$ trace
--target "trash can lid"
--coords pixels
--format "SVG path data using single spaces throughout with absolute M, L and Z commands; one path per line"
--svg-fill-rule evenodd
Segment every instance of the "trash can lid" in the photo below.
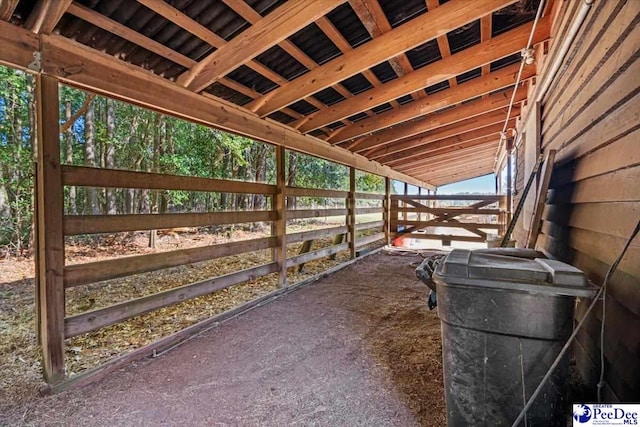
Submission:
M 519 254 L 515 251 L 510 253 L 487 251 L 482 250 L 478 251 L 455 249 L 449 253 L 443 261 L 438 264 L 434 277 L 437 281 L 441 281 L 448 285 L 465 285 L 497 288 L 511 291 L 516 290 L 558 295 L 592 297 L 597 289 L 590 285 L 584 273 L 580 270 L 568 264 L 555 260 L 543 258 L 533 258 L 531 252 L 524 252 Z

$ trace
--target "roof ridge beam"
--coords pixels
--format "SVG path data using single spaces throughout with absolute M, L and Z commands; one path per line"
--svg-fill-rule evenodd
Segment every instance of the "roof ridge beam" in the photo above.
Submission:
M 340 119 L 351 116 L 360 112 L 377 106 L 435 84 L 445 81 L 521 50 L 528 40 L 533 24 L 529 23 L 500 35 L 490 40 L 471 47 L 428 65 L 389 82 L 378 88 L 374 88 L 359 94 L 348 100 L 314 113 L 307 117 L 305 123 L 299 129 L 305 133 Z M 548 38 L 550 29 L 549 19 L 543 19 L 537 28 L 534 43 L 538 43 Z
M 250 108 L 261 116 L 265 116 L 286 106 L 391 58 L 448 32 L 513 3 L 518 0 L 477 0 L 472 2 L 465 0 L 452 0 L 447 3 L 396 28 L 317 68 L 268 94 L 264 97 L 250 104 Z
M 195 66 L 181 75 L 177 80 L 179 84 L 195 92 L 199 92 L 230 72 L 254 58 L 316 20 L 347 0 L 327 0 L 310 2 L 306 0 L 291 0 L 260 20 L 201 61 Z

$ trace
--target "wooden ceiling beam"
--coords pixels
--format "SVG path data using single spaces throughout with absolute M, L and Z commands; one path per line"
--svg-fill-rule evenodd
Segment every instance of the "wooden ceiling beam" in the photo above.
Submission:
M 477 166 L 471 167 L 460 167 L 456 169 L 443 171 L 443 173 L 423 172 L 419 173 L 420 177 L 429 179 L 434 181 L 438 187 L 448 184 L 487 175 L 493 173 L 493 169 L 479 163 Z
M 467 173 L 461 172 L 463 173 L 458 173 L 446 178 L 440 178 L 437 182 L 437 187 L 442 187 L 442 186 L 454 183 L 491 174 L 492 172 L 491 170 L 487 170 L 483 168 L 474 170 Z
M 12 17 L 13 13 L 19 2 L 19 0 L 0 0 L 0 20 L 8 21 Z
M 426 133 L 419 138 L 409 139 L 384 146 L 365 154 L 368 159 L 383 159 L 387 161 L 403 157 L 407 155 L 406 150 L 414 150 L 440 140 L 484 128 L 485 135 L 501 131 L 506 117 L 506 112 L 499 111 L 495 111 L 484 115 L 473 118 L 457 124 L 443 127 Z M 512 117 L 516 117 L 520 115 L 520 109 L 514 109 L 512 112 Z M 515 124 L 515 119 L 509 121 L 508 127 L 513 127 Z M 460 136 L 460 141 L 464 141 L 464 136 Z
M 476 147 L 463 150 L 453 153 L 441 154 L 434 156 L 430 159 L 418 164 L 408 167 L 403 166 L 397 169 L 407 173 L 418 174 L 426 168 L 437 168 L 442 165 L 449 164 L 453 161 L 464 158 L 484 158 L 494 156 L 498 146 L 498 141 L 495 137 L 492 142 Z
M 442 164 L 433 165 L 421 170 L 420 172 L 416 172 L 415 175 L 421 177 L 430 177 L 430 179 L 438 180 L 442 178 L 452 177 L 468 172 L 473 174 L 479 170 L 488 170 L 492 172 L 492 165 L 489 164 L 494 160 L 495 154 L 493 153 L 486 154 L 483 154 L 474 158 L 471 156 L 454 161 L 450 161 Z
M 414 156 L 406 157 L 398 160 L 390 161 L 386 164 L 391 167 L 405 169 L 409 169 L 419 165 L 423 165 L 430 160 L 431 157 L 460 151 L 485 145 L 499 140 L 499 133 L 494 132 L 477 138 L 471 138 L 462 142 L 457 141 L 453 137 L 434 143 L 434 147 L 427 146 L 424 150 Z
M 495 135 L 490 135 L 455 146 L 455 149 L 438 151 L 426 154 L 419 160 L 414 161 L 410 158 L 411 162 L 403 163 L 395 167 L 399 170 L 416 172 L 416 170 L 438 161 L 446 159 L 452 159 L 463 156 L 475 151 L 479 152 L 486 149 L 489 147 L 493 147 L 493 152 L 495 155 L 499 141 L 499 137 Z
M 49 34 L 54 30 L 57 24 L 73 1 L 71 0 L 38 0 L 38 1 L 26 20 L 25 27 L 36 34 Z
M 396 169 L 408 174 L 418 174 L 426 168 L 440 164 L 448 163 L 451 161 L 456 159 L 473 155 L 477 157 L 484 154 L 495 156 L 499 143 L 497 138 L 493 138 L 492 140 L 484 143 L 484 145 L 479 145 L 477 147 L 462 149 L 454 153 L 439 154 L 435 155 L 430 159 L 411 165 L 402 165 Z
M 367 145 L 365 143 L 368 137 L 356 141 L 348 145 L 348 148 L 356 152 L 363 152 L 369 149 L 384 145 L 385 138 L 394 139 L 401 135 L 418 135 L 439 128 L 456 123 L 503 108 L 508 107 L 510 98 L 503 93 L 498 93 L 490 96 L 486 99 L 472 101 L 460 106 L 438 113 L 433 113 L 428 115 L 422 119 L 403 123 L 402 126 L 389 129 L 389 133 L 394 132 L 390 137 L 384 135 L 385 130 L 373 135 L 372 141 Z M 527 91 L 525 87 L 520 87 L 516 94 L 516 100 L 521 100 L 526 99 Z M 399 134 L 395 134 L 395 130 L 398 130 Z M 403 136 L 397 140 L 408 137 Z M 362 145 L 363 148 L 358 148 Z
M 246 63 L 268 49 L 280 43 L 288 37 L 338 6 L 346 0 L 327 0 L 312 2 L 305 0 L 290 0 L 234 38 L 229 42 L 202 60 L 197 65 L 181 75 L 178 79 L 178 83 L 192 91 L 199 92 L 238 67 Z
M 419 101 L 404 105 L 400 108 L 380 114 L 373 118 L 364 119 L 345 128 L 335 137 L 328 141 L 332 143 L 342 142 L 368 133 L 381 131 L 359 140 L 354 149 L 359 152 L 413 136 L 424 131 L 424 127 L 430 124 L 421 121 L 417 124 L 408 121 L 431 114 L 450 106 L 479 97 L 483 94 L 506 88 L 514 84 L 517 76 L 517 63 L 515 69 L 511 67 L 506 67 L 491 74 L 462 83 L 454 88 L 444 90 Z M 509 102 L 511 94 L 507 91 L 491 95 L 497 98 L 504 98 L 500 105 L 504 105 L 504 101 Z M 523 73 L 523 79 L 531 78 L 535 71 L 534 67 L 527 67 Z M 467 105 L 462 105 L 451 109 L 463 108 Z
M 378 161 L 390 166 L 404 165 L 408 163 L 417 163 L 427 158 L 435 153 L 442 153 L 448 150 L 454 151 L 467 146 L 463 144 L 468 144 L 474 141 L 486 140 L 488 138 L 493 138 L 500 134 L 502 123 L 495 123 L 490 125 L 485 126 L 465 132 L 436 140 L 416 147 L 415 150 L 407 151 L 400 151 L 385 157 L 381 157 Z
M 448 32 L 513 3 L 518 0 L 479 0 L 472 2 L 464 0 L 452 0 L 432 11 L 415 18 L 404 24 L 309 72 L 289 83 L 273 91 L 251 105 L 251 109 L 261 116 L 265 116 L 284 107 L 393 57 Z
M 377 88 L 371 89 L 355 96 L 349 100 L 335 105 L 312 114 L 300 128 L 301 132 L 309 132 L 313 129 L 377 106 L 389 101 L 447 80 L 491 62 L 519 51 L 525 46 L 532 28 L 532 24 L 525 24 L 491 40 L 469 48 L 441 60 L 428 65 L 385 84 Z M 542 19 L 537 28 L 534 40 L 537 43 L 549 37 L 549 20 Z
M 244 1 L 230 0 L 222 0 L 228 7 L 237 13 L 248 22 L 253 25 L 260 21 L 262 17 L 259 13 Z M 317 68 L 318 64 L 314 61 L 293 43 L 286 39 L 278 44 L 282 49 L 307 68 L 311 70 Z M 316 22 L 324 32 L 330 31 L 325 24 L 331 22 L 324 16 L 319 18 Z M 335 85 L 334 87 L 342 96 L 349 97 L 353 95 L 340 85 Z M 319 109 L 325 108 L 325 105 L 316 101 L 312 96 L 304 99 Z M 345 44 L 350 49 L 350 45 L 343 39 L 343 43 L 338 46 L 341 50 Z M 287 83 L 286 79 L 282 78 L 282 81 L 276 81 L 280 85 Z M 274 72 L 261 64 L 263 68 L 267 68 L 272 73 Z M 261 98 L 262 94 L 257 97 L 253 99 Z M 265 75 L 263 71 L 258 73 Z M 301 114 L 299 118 L 304 118 Z M 338 40 L 336 45 L 341 42 Z

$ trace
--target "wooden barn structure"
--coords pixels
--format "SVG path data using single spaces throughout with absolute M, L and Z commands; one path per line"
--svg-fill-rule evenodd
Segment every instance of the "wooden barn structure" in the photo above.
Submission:
M 541 227 L 532 220 L 536 195 L 532 190 L 514 235 L 522 246 L 533 228 L 539 248 L 586 271 L 598 284 L 636 221 L 640 207 L 639 87 L 640 2 L 633 0 L 213 0 L 1 0 L 0 5 L 0 62 L 35 74 L 37 85 L 37 263 L 39 326 L 46 380 L 53 385 L 64 380 L 65 339 L 267 274 L 278 273 L 284 290 L 287 268 L 348 249 L 355 258 L 356 247 L 384 237 L 389 243 L 400 225 L 424 226 L 424 220 L 409 221 L 407 212 L 428 214 L 432 225 L 447 225 L 446 214 L 422 202 L 439 199 L 431 192 L 446 184 L 488 174 L 508 175 L 504 195 L 480 200 L 471 211 L 499 203 L 487 212 L 501 218 L 497 224 L 464 226 L 475 232 L 473 242 L 487 237 L 479 228 L 503 228 L 511 211 L 512 174 L 516 203 L 539 155 L 555 150 L 555 166 Z M 277 181 L 275 185 L 70 166 L 60 163 L 58 84 L 65 84 L 277 146 Z M 200 249 L 139 256 L 124 263 L 111 261 L 65 266 L 64 236 L 255 221 L 272 222 L 272 237 Z M 62 205 L 64 186 L 164 189 L 261 194 L 271 197 L 270 211 L 179 214 L 65 216 Z M 272 263 L 68 317 L 65 312 L 65 289 L 132 274 L 266 248 L 273 248 Z M 607 400 L 637 399 L 640 394 L 640 250 L 635 242 L 610 284 L 605 345 Z M 294 150 L 351 167 L 350 191 L 289 187 L 284 180 L 284 150 Z M 578 369 L 586 380 L 597 383 L 599 316 L 593 316 L 574 348 Z M 320 215 L 346 215 L 345 225 L 327 231 L 286 234 L 286 220 Z M 307 196 L 344 198 L 348 208 L 327 212 L 286 210 L 286 198 Z M 287 259 L 286 244 L 347 232 L 349 239 L 332 247 Z M 357 193 L 354 184 L 356 169 L 386 177 L 386 194 Z M 420 187 L 419 196 L 391 196 L 391 179 Z M 383 222 L 356 224 L 357 214 L 384 211 Z M 359 199 L 383 201 L 379 208 L 358 208 Z M 373 237 L 358 238 L 357 230 L 376 229 Z M 196 330 L 198 325 L 170 339 L 177 340 Z

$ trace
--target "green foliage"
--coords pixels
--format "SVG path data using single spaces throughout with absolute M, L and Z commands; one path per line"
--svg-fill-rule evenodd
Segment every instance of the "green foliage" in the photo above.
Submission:
M 129 104 L 92 95 L 74 88 L 60 86 L 60 123 L 63 128 L 60 140 L 61 163 L 102 168 L 110 168 L 212 178 L 275 183 L 275 151 L 273 146 L 140 108 Z M 35 143 L 34 126 L 34 79 L 23 72 L 0 66 L 0 214 L 0 246 L 6 252 L 21 252 L 28 248 L 32 239 L 33 183 L 32 167 Z M 65 212 L 71 215 L 185 212 L 219 210 L 266 209 L 270 203 L 263 195 L 239 195 L 220 193 L 134 189 L 103 189 L 64 187 Z M 349 186 L 349 168 L 304 154 L 288 153 L 287 178 L 291 184 L 301 187 L 347 190 Z M 357 191 L 384 192 L 384 179 L 360 172 L 357 176 Z M 300 204 L 320 202 L 301 199 Z
M 31 228 L 33 204 L 32 190 L 33 182 L 31 171 L 32 167 L 32 143 L 33 137 L 31 120 L 33 116 L 30 107 L 33 103 L 33 79 L 21 71 L 15 70 L 0 66 L 0 246 L 3 250 L 21 254 L 28 248 L 31 235 Z

